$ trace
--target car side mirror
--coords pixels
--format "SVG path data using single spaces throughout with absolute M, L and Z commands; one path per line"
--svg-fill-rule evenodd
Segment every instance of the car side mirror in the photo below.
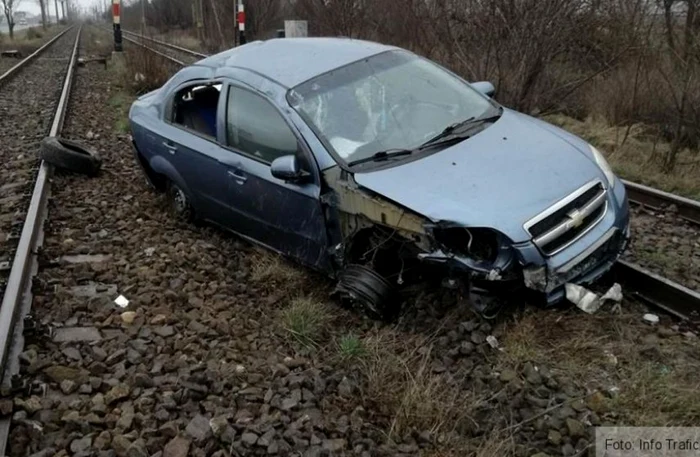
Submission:
M 473 88 L 485 95 L 491 98 L 495 93 L 495 89 L 494 85 L 490 82 L 486 81 L 476 82 L 471 84 Z
M 287 155 L 276 158 L 271 165 L 271 173 L 273 177 L 288 182 L 300 182 L 310 175 L 300 168 L 298 158 L 294 155 Z

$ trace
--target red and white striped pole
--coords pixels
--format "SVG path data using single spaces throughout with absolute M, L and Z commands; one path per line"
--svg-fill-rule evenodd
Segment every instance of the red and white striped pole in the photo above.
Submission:
M 123 52 L 122 38 L 122 34 L 120 22 L 120 12 L 121 0 L 113 0 L 112 10 L 113 16 L 114 42 L 114 50 L 117 52 Z
M 246 44 L 245 33 L 245 11 L 244 7 L 243 0 L 239 0 L 238 7 L 237 19 L 239 32 L 239 41 L 240 45 Z

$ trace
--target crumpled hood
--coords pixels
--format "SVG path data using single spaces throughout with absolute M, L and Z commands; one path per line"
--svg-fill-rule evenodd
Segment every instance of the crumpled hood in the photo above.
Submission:
M 358 184 L 434 221 L 448 221 L 467 226 L 488 227 L 498 230 L 516 243 L 531 239 L 522 226 L 528 220 L 578 188 L 595 178 L 606 179 L 588 152 L 576 147 L 574 138 L 554 127 L 514 111 L 505 110 L 499 120 L 471 138 L 431 155 L 386 169 L 355 174 L 354 178 Z

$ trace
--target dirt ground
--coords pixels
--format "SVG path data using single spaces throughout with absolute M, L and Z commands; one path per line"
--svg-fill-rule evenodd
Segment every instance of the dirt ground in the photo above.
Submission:
M 40 326 L 24 348 L 22 374 L 32 388 L 15 396 L 10 455 L 128 456 L 335 455 L 524 456 L 591 455 L 595 426 L 605 424 L 650 425 L 696 425 L 700 419 L 700 343 L 698 336 L 663 316 L 659 325 L 649 326 L 641 318 L 649 310 L 626 298 L 618 311 L 606 308 L 591 316 L 569 307 L 548 310 L 527 307 L 505 313 L 497 322 L 484 322 L 444 291 L 416 289 L 400 319 L 391 325 L 375 322 L 328 299 L 331 282 L 217 230 L 177 223 L 168 215 L 161 197 L 147 190 L 130 148 L 127 135 L 115 128 L 123 114 L 114 100 L 124 92 L 99 63 L 79 68 L 64 134 L 95 147 L 104 159 L 103 172 L 95 179 L 60 173 L 54 178 L 40 272 L 35 282 L 33 314 Z M 83 38 L 87 53 L 97 52 L 94 33 Z M 126 308 L 114 304 L 120 294 L 130 300 Z

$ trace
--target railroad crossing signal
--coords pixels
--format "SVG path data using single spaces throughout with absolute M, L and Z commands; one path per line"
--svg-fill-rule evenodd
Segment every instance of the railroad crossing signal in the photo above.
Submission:
M 245 31 L 245 11 L 244 7 L 243 0 L 239 0 L 238 7 L 237 18 L 239 33 L 239 44 L 241 45 L 246 44 Z
M 121 29 L 120 20 L 121 0 L 113 0 L 113 6 L 112 10 L 113 14 L 114 43 L 114 50 L 117 52 L 123 52 L 122 37 L 122 33 Z

